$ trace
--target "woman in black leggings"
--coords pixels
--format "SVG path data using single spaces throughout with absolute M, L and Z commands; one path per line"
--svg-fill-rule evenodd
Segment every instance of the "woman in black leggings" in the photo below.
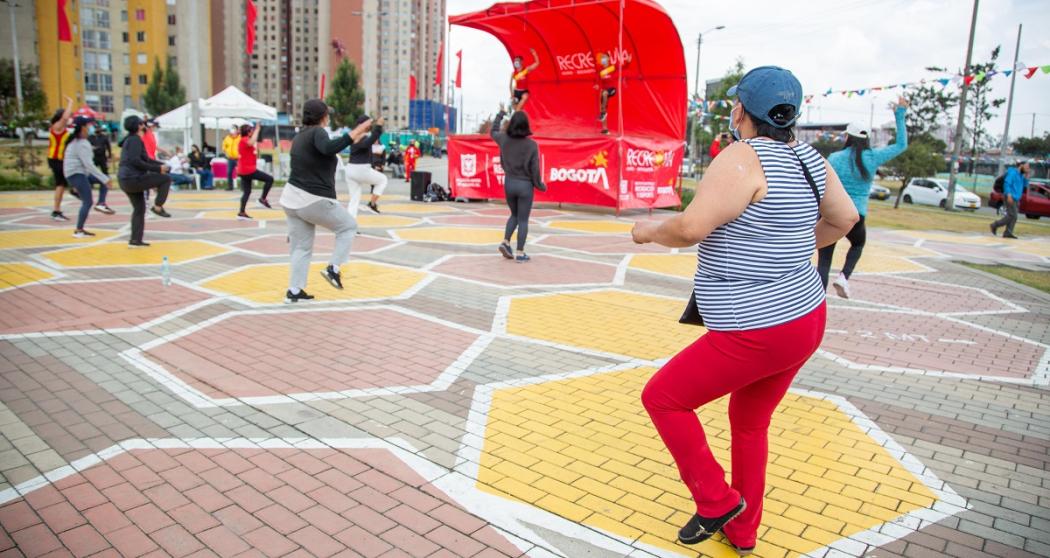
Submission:
M 129 247 L 144 247 L 150 245 L 143 241 L 146 204 L 146 194 L 149 189 L 156 188 L 157 192 L 151 211 L 158 216 L 166 218 L 172 216 L 162 208 L 167 198 L 172 179 L 168 174 L 168 167 L 159 162 L 148 157 L 143 141 L 140 135 L 145 128 L 145 123 L 137 116 L 129 116 L 123 123 L 129 135 L 121 141 L 120 146 L 122 150 L 118 171 L 119 187 L 124 191 L 133 207 L 131 219 L 131 232 Z
M 504 187 L 506 200 L 511 212 L 505 227 L 504 241 L 499 246 L 500 253 L 506 258 L 522 263 L 531 260 L 524 250 L 528 230 L 528 223 L 533 201 L 533 188 L 546 192 L 546 187 L 541 176 L 538 145 L 530 138 L 532 134 L 527 115 L 524 111 L 517 111 L 511 116 L 506 132 L 501 131 L 501 123 L 506 114 L 502 104 L 492 126 L 491 135 L 500 148 L 501 164 L 505 173 Z M 511 236 L 517 228 L 517 256 L 510 245 Z
M 267 198 L 274 181 L 272 176 L 257 169 L 257 155 L 256 146 L 261 128 L 257 123 L 254 127 L 245 123 L 241 128 L 240 140 L 238 148 L 239 155 L 237 173 L 240 178 L 242 193 L 240 204 L 240 210 L 237 216 L 239 220 L 247 220 L 252 218 L 246 213 L 246 206 L 251 194 L 253 180 L 258 180 L 265 184 L 258 203 L 267 208 L 272 208 Z

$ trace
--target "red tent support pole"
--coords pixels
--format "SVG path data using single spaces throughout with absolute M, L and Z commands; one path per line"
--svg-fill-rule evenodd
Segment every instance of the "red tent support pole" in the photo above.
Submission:
M 619 0 L 619 6 L 617 56 L 619 59 L 619 70 L 617 73 L 617 90 L 618 130 L 617 139 L 618 161 L 617 168 L 618 166 L 617 188 L 615 194 L 617 198 L 616 207 L 616 215 L 619 216 L 621 207 L 620 185 L 624 171 L 624 164 L 625 156 L 623 146 L 623 103 L 624 99 L 623 80 L 624 58 L 623 40 L 625 0 Z

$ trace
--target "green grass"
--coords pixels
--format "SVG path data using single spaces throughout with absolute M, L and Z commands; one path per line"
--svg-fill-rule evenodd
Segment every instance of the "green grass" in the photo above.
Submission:
M 1050 272 L 1044 271 L 1032 271 L 1004 265 L 987 265 L 964 262 L 960 262 L 961 264 L 971 268 L 993 274 L 998 276 L 1045 292 L 1050 294 Z

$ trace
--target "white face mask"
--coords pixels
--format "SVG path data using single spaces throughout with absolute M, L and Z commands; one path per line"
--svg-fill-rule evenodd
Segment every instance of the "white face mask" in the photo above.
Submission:
M 520 60 L 515 60 L 513 65 L 515 69 L 521 69 L 522 64 Z
M 735 120 L 733 116 L 733 112 L 731 110 L 730 116 L 729 130 L 734 139 L 735 140 L 740 141 L 739 128 L 733 125 Z M 734 108 L 732 110 L 736 110 L 737 105 L 734 105 Z

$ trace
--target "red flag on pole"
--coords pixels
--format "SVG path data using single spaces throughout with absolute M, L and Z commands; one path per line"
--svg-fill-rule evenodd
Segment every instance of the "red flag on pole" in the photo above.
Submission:
M 257 14 L 254 0 L 246 0 L 246 36 L 245 43 L 246 53 L 250 55 L 253 53 L 255 40 L 255 26 Z
M 66 10 L 66 0 L 57 0 L 56 6 L 57 8 L 57 27 L 58 41 L 63 42 L 72 42 L 72 34 L 71 27 Z
M 458 60 L 455 81 L 455 88 L 461 88 L 462 82 L 461 83 L 462 73 L 462 49 L 456 52 L 456 56 Z
M 416 94 L 417 82 L 415 75 L 409 75 L 409 99 L 412 100 L 416 98 Z
M 325 87 L 326 75 L 322 72 L 320 76 L 319 89 L 319 98 L 323 100 L 325 95 Z
M 437 62 L 436 66 L 435 81 L 434 80 L 435 85 L 441 85 L 443 66 L 443 58 L 444 46 L 442 41 L 439 45 Z

